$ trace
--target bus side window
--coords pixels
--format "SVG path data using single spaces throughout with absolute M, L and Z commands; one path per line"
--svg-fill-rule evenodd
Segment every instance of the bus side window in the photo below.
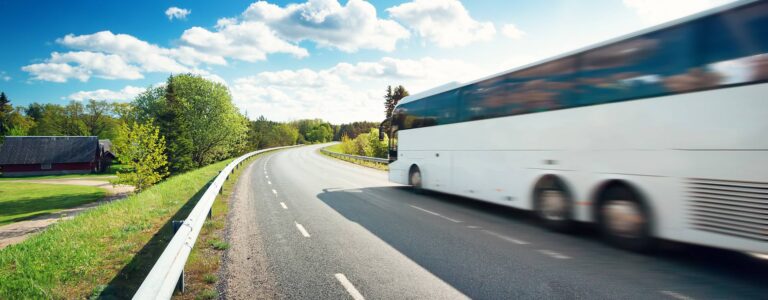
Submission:
M 701 35 L 702 68 L 709 80 L 703 82 L 704 87 L 712 87 L 763 81 L 768 80 L 768 3 L 761 2 L 717 15 L 708 17 L 699 21 Z
M 584 95 L 579 102 L 583 105 L 588 105 L 662 95 L 681 91 L 679 85 L 671 89 L 667 79 L 686 74 L 694 64 L 693 58 L 694 32 L 691 25 L 685 24 L 648 34 L 586 52 L 582 55 L 579 82 L 579 88 Z

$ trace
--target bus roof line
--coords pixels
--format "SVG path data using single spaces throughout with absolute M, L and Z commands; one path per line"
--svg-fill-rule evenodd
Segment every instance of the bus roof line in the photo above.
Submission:
M 753 3 L 758 2 L 763 0 L 739 0 L 731 3 L 725 4 L 693 14 L 659 24 L 610 39 L 594 44 L 568 51 L 563 54 L 558 55 L 513 68 L 464 83 L 460 83 L 455 81 L 444 84 L 404 98 L 399 101 L 398 106 L 402 104 L 408 103 L 455 89 L 460 88 L 486 80 L 532 67 L 584 52 L 601 47 L 663 29 L 686 23 L 701 18 Z M 454 86 L 451 88 L 446 88 L 449 86 Z

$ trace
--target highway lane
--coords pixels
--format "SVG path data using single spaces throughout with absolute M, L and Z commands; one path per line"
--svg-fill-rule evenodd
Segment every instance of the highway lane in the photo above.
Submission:
M 317 152 L 320 146 L 308 146 L 274 153 L 259 159 L 250 165 L 238 183 L 228 230 L 231 247 L 225 262 L 224 291 L 226 297 L 236 299 L 259 298 L 324 299 L 466 299 L 574 299 L 761 299 L 767 297 L 768 263 L 743 254 L 698 247 L 674 247 L 652 256 L 634 254 L 606 246 L 588 229 L 572 236 L 541 230 L 527 213 L 458 197 L 435 193 L 417 194 L 387 181 L 386 173 L 354 165 L 323 156 Z

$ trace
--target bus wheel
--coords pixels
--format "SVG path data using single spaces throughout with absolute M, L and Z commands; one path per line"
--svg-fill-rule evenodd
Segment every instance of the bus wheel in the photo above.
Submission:
M 413 189 L 413 190 L 417 191 L 421 191 L 422 189 L 422 176 L 419 167 L 415 165 L 413 166 L 412 166 L 409 172 L 409 183 Z
M 571 204 L 572 202 L 568 193 L 561 182 L 552 176 L 543 180 L 539 183 L 535 192 L 535 209 L 538 216 L 544 226 L 552 230 L 562 232 L 566 232 L 572 229 L 572 211 Z
M 603 192 L 599 206 L 599 223 L 600 229 L 608 242 L 620 248 L 638 252 L 645 252 L 652 249 L 653 239 L 650 232 L 650 216 L 647 209 L 636 194 L 631 189 L 619 185 L 609 187 Z

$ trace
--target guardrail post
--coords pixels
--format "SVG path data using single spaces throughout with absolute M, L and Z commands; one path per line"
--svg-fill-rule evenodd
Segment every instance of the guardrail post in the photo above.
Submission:
M 176 290 L 181 292 L 182 294 L 184 291 L 184 271 L 182 270 L 181 274 L 176 286 Z M 180 229 L 184 222 L 183 220 L 173 220 L 172 223 L 172 227 L 174 236 L 176 232 Z

